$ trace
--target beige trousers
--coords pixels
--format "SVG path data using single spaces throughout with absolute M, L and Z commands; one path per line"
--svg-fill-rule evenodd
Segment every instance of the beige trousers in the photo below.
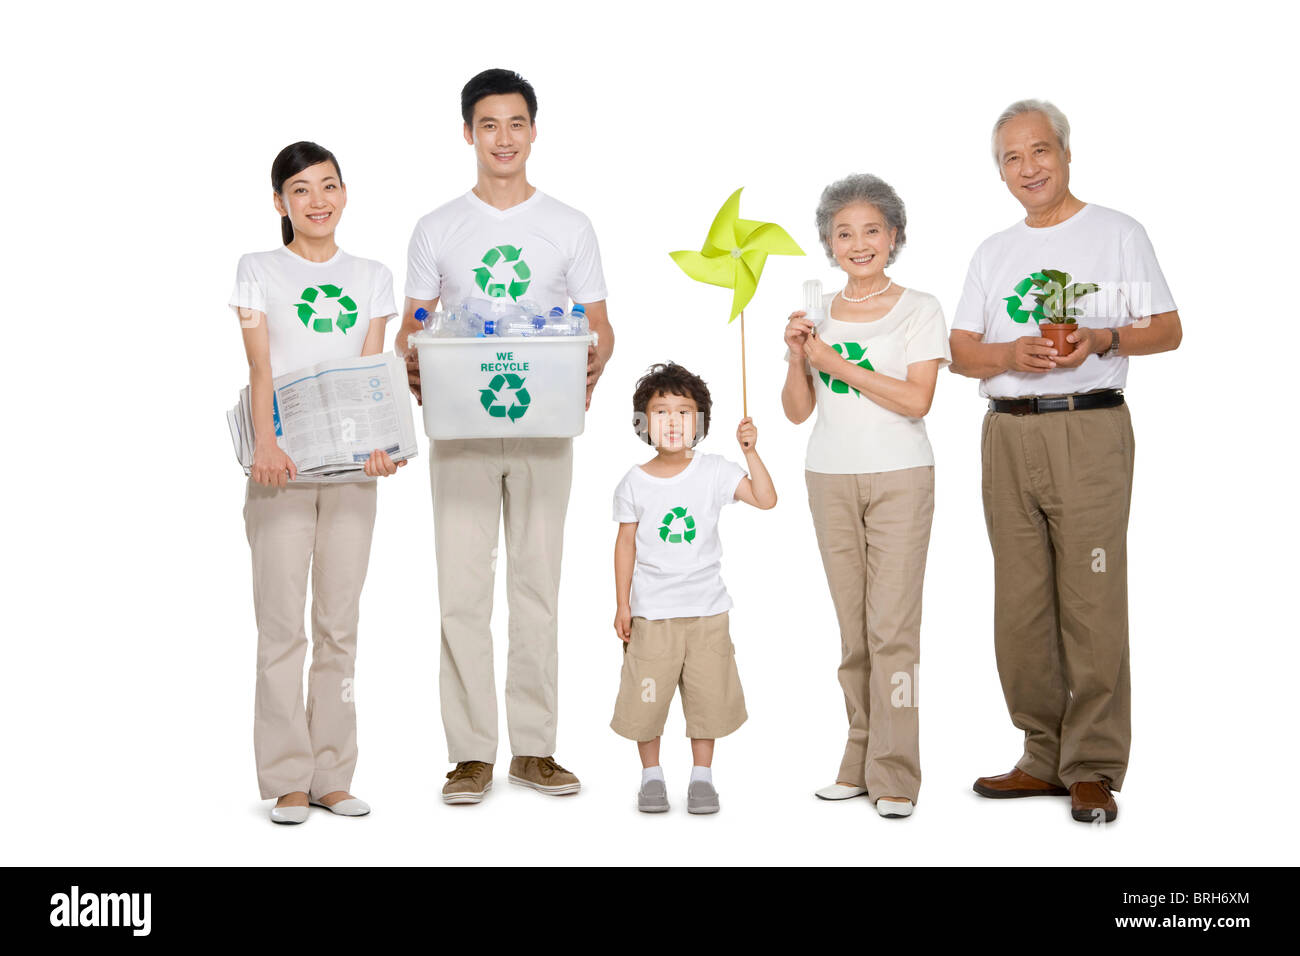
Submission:
M 735 658 L 735 648 L 729 633 L 729 612 L 714 615 L 663 619 L 631 618 L 630 640 L 625 645 L 618 697 L 610 727 L 621 736 L 641 742 L 653 740 L 662 734 L 675 690 L 680 687 L 687 736 L 693 739 L 714 739 L 730 735 L 748 719 Z
M 504 511 L 509 615 L 505 704 L 513 756 L 550 756 L 555 754 L 558 686 L 557 613 L 564 526 L 572 474 L 572 439 L 566 438 L 440 440 L 432 442 L 430 463 L 441 630 L 440 699 L 450 761 L 496 761 L 498 722 L 490 626 L 499 527 Z
M 850 730 L 837 780 L 866 787 L 871 799 L 888 796 L 917 800 L 921 780 L 917 699 L 923 583 L 933 513 L 934 466 L 855 475 L 805 472 L 814 526 L 841 634 L 842 656 L 839 672 Z
M 1003 691 L 1013 724 L 1025 733 L 1024 753 L 1016 765 L 1025 772 L 1059 786 L 1106 779 L 1116 791 L 1123 785 L 1130 747 L 1130 710 L 1126 538 L 1133 476 L 1134 440 L 1127 404 L 1111 408 L 1022 415 L 987 412 L 982 429 L 983 501 L 995 568 L 995 650 Z
M 252 559 L 254 606 L 258 632 L 254 727 L 254 745 L 260 796 L 265 799 L 305 790 L 314 800 L 332 791 L 349 789 L 357 758 L 353 681 L 360 596 L 367 568 L 376 508 L 376 482 L 294 483 L 277 490 L 248 480 L 244 515 Z M 312 588 L 312 653 L 305 710 L 303 700 L 303 668 L 307 646 L 304 617 L 309 568 Z

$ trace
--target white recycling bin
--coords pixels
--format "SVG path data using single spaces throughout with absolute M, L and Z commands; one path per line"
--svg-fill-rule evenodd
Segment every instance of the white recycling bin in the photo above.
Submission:
M 585 422 L 586 371 L 588 347 L 595 339 L 594 335 L 466 338 L 437 337 L 418 331 L 408 340 L 418 351 L 425 432 L 432 439 L 519 437 L 570 437 L 582 434 Z

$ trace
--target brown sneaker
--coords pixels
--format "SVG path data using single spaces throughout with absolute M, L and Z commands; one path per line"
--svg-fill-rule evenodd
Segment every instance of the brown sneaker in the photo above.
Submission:
M 982 796 L 990 798 L 1013 798 L 1039 796 L 1066 796 L 1070 792 L 1063 787 L 1041 780 L 1016 768 L 1009 772 L 995 776 L 977 778 L 972 789 Z
M 562 795 L 576 793 L 580 788 L 580 782 L 576 776 L 555 762 L 554 757 L 516 756 L 511 760 L 508 779 L 510 783 L 531 788 L 541 792 L 553 795 Z
M 1118 810 L 1117 804 L 1112 795 L 1108 782 L 1103 780 L 1098 782 L 1079 782 L 1071 785 L 1069 791 L 1071 798 L 1071 814 L 1074 820 L 1088 823 L 1101 822 L 1104 814 L 1104 822 L 1109 823 L 1116 819 Z
M 480 761 L 463 761 L 458 763 L 455 769 L 447 774 L 448 782 L 443 786 L 442 797 L 444 802 L 450 804 L 473 804 L 481 802 L 486 792 L 492 788 L 492 764 Z

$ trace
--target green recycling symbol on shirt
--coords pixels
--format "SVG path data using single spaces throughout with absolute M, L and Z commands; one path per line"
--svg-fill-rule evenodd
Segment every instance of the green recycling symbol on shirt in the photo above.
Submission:
M 832 343 L 832 348 L 844 358 L 862 368 L 875 371 L 872 365 L 865 355 L 865 347 L 856 342 Z M 819 372 L 819 376 L 824 384 L 835 394 L 847 394 L 850 390 L 850 386 L 841 380 L 832 378 L 827 372 Z M 852 388 L 853 393 L 860 397 L 860 390 Z
M 691 543 L 696 537 L 696 528 L 694 519 L 684 507 L 674 507 L 664 517 L 661 525 L 658 529 L 658 533 L 661 540 L 669 543 Z M 673 530 L 674 525 L 680 518 L 683 530 L 677 531 Z
M 492 298 L 503 298 L 507 296 L 516 301 L 528 290 L 531 278 L 531 271 L 526 263 L 521 257 L 521 248 L 502 244 L 489 249 L 482 259 L 482 265 L 474 269 L 475 281 L 479 289 Z M 511 266 L 508 276 L 509 282 L 496 278 L 493 271 L 498 264 Z
M 358 317 L 357 305 L 351 297 L 344 295 L 341 287 L 327 284 L 305 288 L 300 296 L 301 301 L 296 304 L 297 315 L 307 329 L 320 333 L 330 333 L 336 329 L 344 334 L 355 325 Z M 335 300 L 339 311 L 335 316 L 319 315 L 316 306 L 327 307 L 331 300 Z
M 1009 318 L 1018 323 L 1026 323 L 1031 316 L 1040 325 L 1045 319 L 1054 317 L 1072 320 L 1083 314 L 1083 309 L 1073 308 L 1074 302 L 1100 289 L 1096 283 L 1072 283 L 1072 278 L 1068 272 L 1044 268 L 1022 279 L 1013 288 L 1015 295 L 1004 298 Z M 1032 309 L 1024 309 L 1023 297 L 1033 289 L 1039 289 L 1033 295 L 1035 303 Z
M 522 418 L 530 406 L 530 395 L 524 387 L 524 378 L 513 373 L 498 374 L 493 377 L 488 386 L 480 389 L 480 402 L 489 415 L 495 418 L 506 418 L 512 422 Z M 504 388 L 513 391 L 513 399 L 508 406 L 501 393 Z

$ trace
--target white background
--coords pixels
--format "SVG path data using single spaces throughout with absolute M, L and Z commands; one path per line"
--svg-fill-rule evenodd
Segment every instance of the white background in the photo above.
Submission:
M 9 379 L 3 698 L 6 862 L 51 864 L 398 863 L 1294 863 L 1295 725 L 1293 288 L 1295 241 L 1292 9 L 1279 4 L 575 4 L 389 4 L 362 4 L 30 5 L 7 11 L 3 230 Z M 357 675 L 361 758 L 352 789 L 375 807 L 365 820 L 314 813 L 305 827 L 272 827 L 256 794 L 251 735 L 255 640 L 243 492 L 223 416 L 247 377 L 238 324 L 225 305 L 239 254 L 278 244 L 268 171 L 278 149 L 297 139 L 317 140 L 339 155 L 350 201 L 337 238 L 349 252 L 387 262 L 402 290 L 406 242 L 417 217 L 474 184 L 474 153 L 461 139 L 459 88 L 488 66 L 517 68 L 538 88 L 540 108 L 530 181 L 591 216 L 601 243 L 617 345 L 576 448 L 561 598 L 560 762 L 582 776 L 583 793 L 562 800 L 507 786 L 504 716 L 497 788 L 480 807 L 446 807 L 439 800 L 446 755 L 437 702 L 438 630 L 426 454 L 383 485 L 362 614 Z M 996 176 L 987 139 L 1004 105 L 1027 95 L 1053 99 L 1073 122 L 1072 190 L 1145 224 L 1183 317 L 1186 341 L 1177 352 L 1132 360 L 1128 392 L 1138 445 L 1130 539 L 1133 747 L 1118 823 L 1101 829 L 1070 822 L 1066 800 L 985 801 L 969 790 L 975 776 L 1009 770 L 1021 751 L 998 685 L 992 645 L 992 567 L 980 504 L 977 383 L 942 373 L 928 424 L 939 476 L 923 628 L 921 803 L 909 822 L 881 821 L 864 799 L 833 805 L 811 797 L 837 771 L 846 723 L 835 672 L 840 646 L 803 491 L 802 458 L 811 423 L 796 428 L 781 416 L 782 325 L 806 278 L 840 281 L 820 252 L 812 215 L 822 186 L 852 171 L 883 175 L 907 202 L 909 242 L 890 275 L 939 296 L 950 319 L 974 246 L 1023 214 Z M 809 256 L 771 259 L 748 314 L 749 406 L 782 501 L 766 514 L 741 505 L 726 511 L 724 571 L 750 722 L 719 744 L 714 771 L 724 811 L 708 819 L 683 813 L 690 756 L 677 703 L 662 747 L 673 813 L 638 815 L 636 747 L 608 729 L 622 655 L 613 633 L 611 490 L 644 451 L 628 426 L 632 383 L 650 362 L 673 359 L 701 373 L 714 389 L 716 432 L 702 448 L 740 460 L 732 434 L 741 415 L 739 327 L 726 325 L 730 292 L 690 282 L 666 253 L 699 247 L 718 205 L 741 185 L 743 216 L 784 224 Z M 504 560 L 493 618 L 501 683 L 505 656 Z

